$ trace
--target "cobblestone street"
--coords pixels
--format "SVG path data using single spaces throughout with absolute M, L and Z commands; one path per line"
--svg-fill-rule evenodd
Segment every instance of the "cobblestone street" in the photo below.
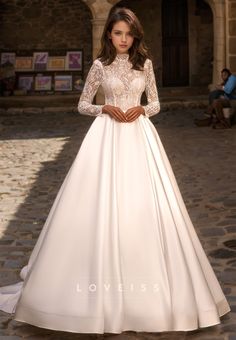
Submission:
M 83 339 L 115 339 L 120 340 L 145 339 L 176 340 L 180 339 L 199 340 L 236 340 L 236 334 L 236 209 L 236 124 L 231 129 L 215 130 L 210 127 L 196 127 L 193 122 L 194 118 L 199 117 L 200 109 L 187 109 L 162 112 L 151 119 L 159 134 L 171 164 L 188 210 L 199 237 L 230 304 L 232 311 L 221 318 L 222 324 L 189 332 L 161 333 L 139 333 L 128 331 L 118 335 L 107 334 L 103 335 L 77 334 L 47 330 L 12 320 L 11 315 L 0 311 L 0 339 Z M 81 143 L 94 118 L 76 113 L 54 112 L 39 114 L 30 110 L 24 114 L 19 113 L 0 116 L 0 148 L 1 152 L 0 167 L 0 286 L 14 283 L 20 280 L 19 275 L 20 269 L 26 264 L 62 182 L 68 171 L 79 149 Z

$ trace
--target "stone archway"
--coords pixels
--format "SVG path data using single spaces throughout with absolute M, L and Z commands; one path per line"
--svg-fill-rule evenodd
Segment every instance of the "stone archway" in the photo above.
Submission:
M 99 49 L 100 49 L 100 39 L 102 34 L 106 19 L 110 10 L 119 0 L 82 0 L 90 9 L 93 16 L 92 22 L 93 28 L 93 58 L 95 58 Z
M 214 59 L 213 60 L 213 68 L 212 83 L 214 84 L 219 82 L 220 78 L 220 74 L 221 70 L 225 67 L 226 61 L 226 44 L 225 21 L 225 0 L 204 0 L 208 3 L 212 10 L 213 14 L 214 37 L 213 52 Z

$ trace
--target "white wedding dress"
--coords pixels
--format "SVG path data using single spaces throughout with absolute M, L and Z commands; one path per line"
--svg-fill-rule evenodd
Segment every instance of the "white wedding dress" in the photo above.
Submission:
M 133 70 L 127 54 L 118 54 L 112 64 L 104 66 L 99 59 L 95 60 L 88 74 L 78 106 L 79 113 L 96 116 L 88 131 L 56 197 L 46 221 L 26 266 L 22 268 L 20 275 L 22 281 L 0 288 L 0 309 L 13 314 L 15 320 L 50 329 L 82 333 L 120 333 L 127 330 L 151 332 L 172 331 L 186 331 L 221 323 L 220 317 L 230 311 L 229 305 L 196 233 L 187 211 L 170 164 L 158 134 L 149 117 L 161 111 L 151 59 L 147 59 L 144 65 L 144 71 Z M 99 85 L 103 87 L 106 104 L 118 106 L 125 112 L 128 108 L 139 105 L 143 91 L 147 93 L 148 104 L 144 105 L 145 115 L 141 115 L 133 122 L 118 122 L 109 115 L 102 113 L 102 105 L 91 104 Z

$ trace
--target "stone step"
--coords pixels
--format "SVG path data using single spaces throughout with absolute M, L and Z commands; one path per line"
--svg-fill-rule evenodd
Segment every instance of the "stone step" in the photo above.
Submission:
M 63 105 L 59 106 L 49 106 L 45 105 L 40 107 L 14 107 L 0 108 L 0 116 L 10 115 L 29 114 L 35 114 L 54 113 L 56 114 L 60 112 L 74 113 L 78 113 L 76 105 L 68 106 Z M 208 103 L 207 99 L 195 100 L 170 100 L 162 101 L 160 98 L 161 104 L 161 112 L 172 110 L 181 109 L 188 109 L 198 108 L 202 110 L 206 108 Z
M 57 94 L 47 95 L 43 94 L 33 95 L 24 95 L 0 97 L 0 109 L 17 108 L 34 108 L 57 107 L 64 107 L 75 106 L 78 102 L 80 94 L 76 93 L 69 94 L 66 93 L 62 94 Z M 170 87 L 166 88 L 159 88 L 159 97 L 161 102 L 169 104 L 173 102 L 194 103 L 194 108 L 198 101 L 203 102 L 201 101 L 207 102 L 208 96 L 208 91 L 206 88 L 198 87 Z M 146 96 L 142 96 L 142 100 L 144 100 Z

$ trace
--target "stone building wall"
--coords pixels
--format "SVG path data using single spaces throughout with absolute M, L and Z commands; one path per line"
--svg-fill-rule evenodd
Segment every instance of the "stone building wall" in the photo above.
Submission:
M 38 49 L 64 49 L 83 48 L 85 59 L 85 76 L 100 45 L 100 37 L 97 33 L 102 31 L 109 9 L 113 4 L 125 5 L 135 11 L 144 27 L 146 40 L 154 59 L 154 68 L 160 87 L 162 83 L 162 43 L 161 20 L 161 0 L 118 0 L 0 0 L 0 49 Z M 220 70 L 226 66 L 236 73 L 236 0 L 188 0 L 189 14 L 189 39 L 190 85 L 206 85 L 212 81 L 218 80 Z M 195 8 L 200 4 L 201 9 Z
M 205 85 L 210 83 L 212 79 L 213 63 L 213 15 L 212 11 L 210 7 L 207 3 L 202 0 L 197 2 L 197 7 L 195 1 L 189 0 L 188 3 L 189 25 L 189 51 L 190 73 L 190 85 Z
M 92 22 L 91 24 L 92 15 L 90 10 L 84 2 L 79 0 L 59 0 L 55 1 L 51 0 L 0 0 L 0 50 L 16 49 L 20 50 L 37 49 L 56 49 L 60 50 L 67 49 L 78 49 L 82 48 L 84 52 L 84 71 L 87 72 L 91 64 L 92 54 Z
M 226 11 L 227 24 L 226 26 L 227 46 L 226 52 L 227 60 L 228 67 L 230 68 L 232 72 L 236 73 L 236 0 L 228 0 L 226 6 L 227 6 Z

